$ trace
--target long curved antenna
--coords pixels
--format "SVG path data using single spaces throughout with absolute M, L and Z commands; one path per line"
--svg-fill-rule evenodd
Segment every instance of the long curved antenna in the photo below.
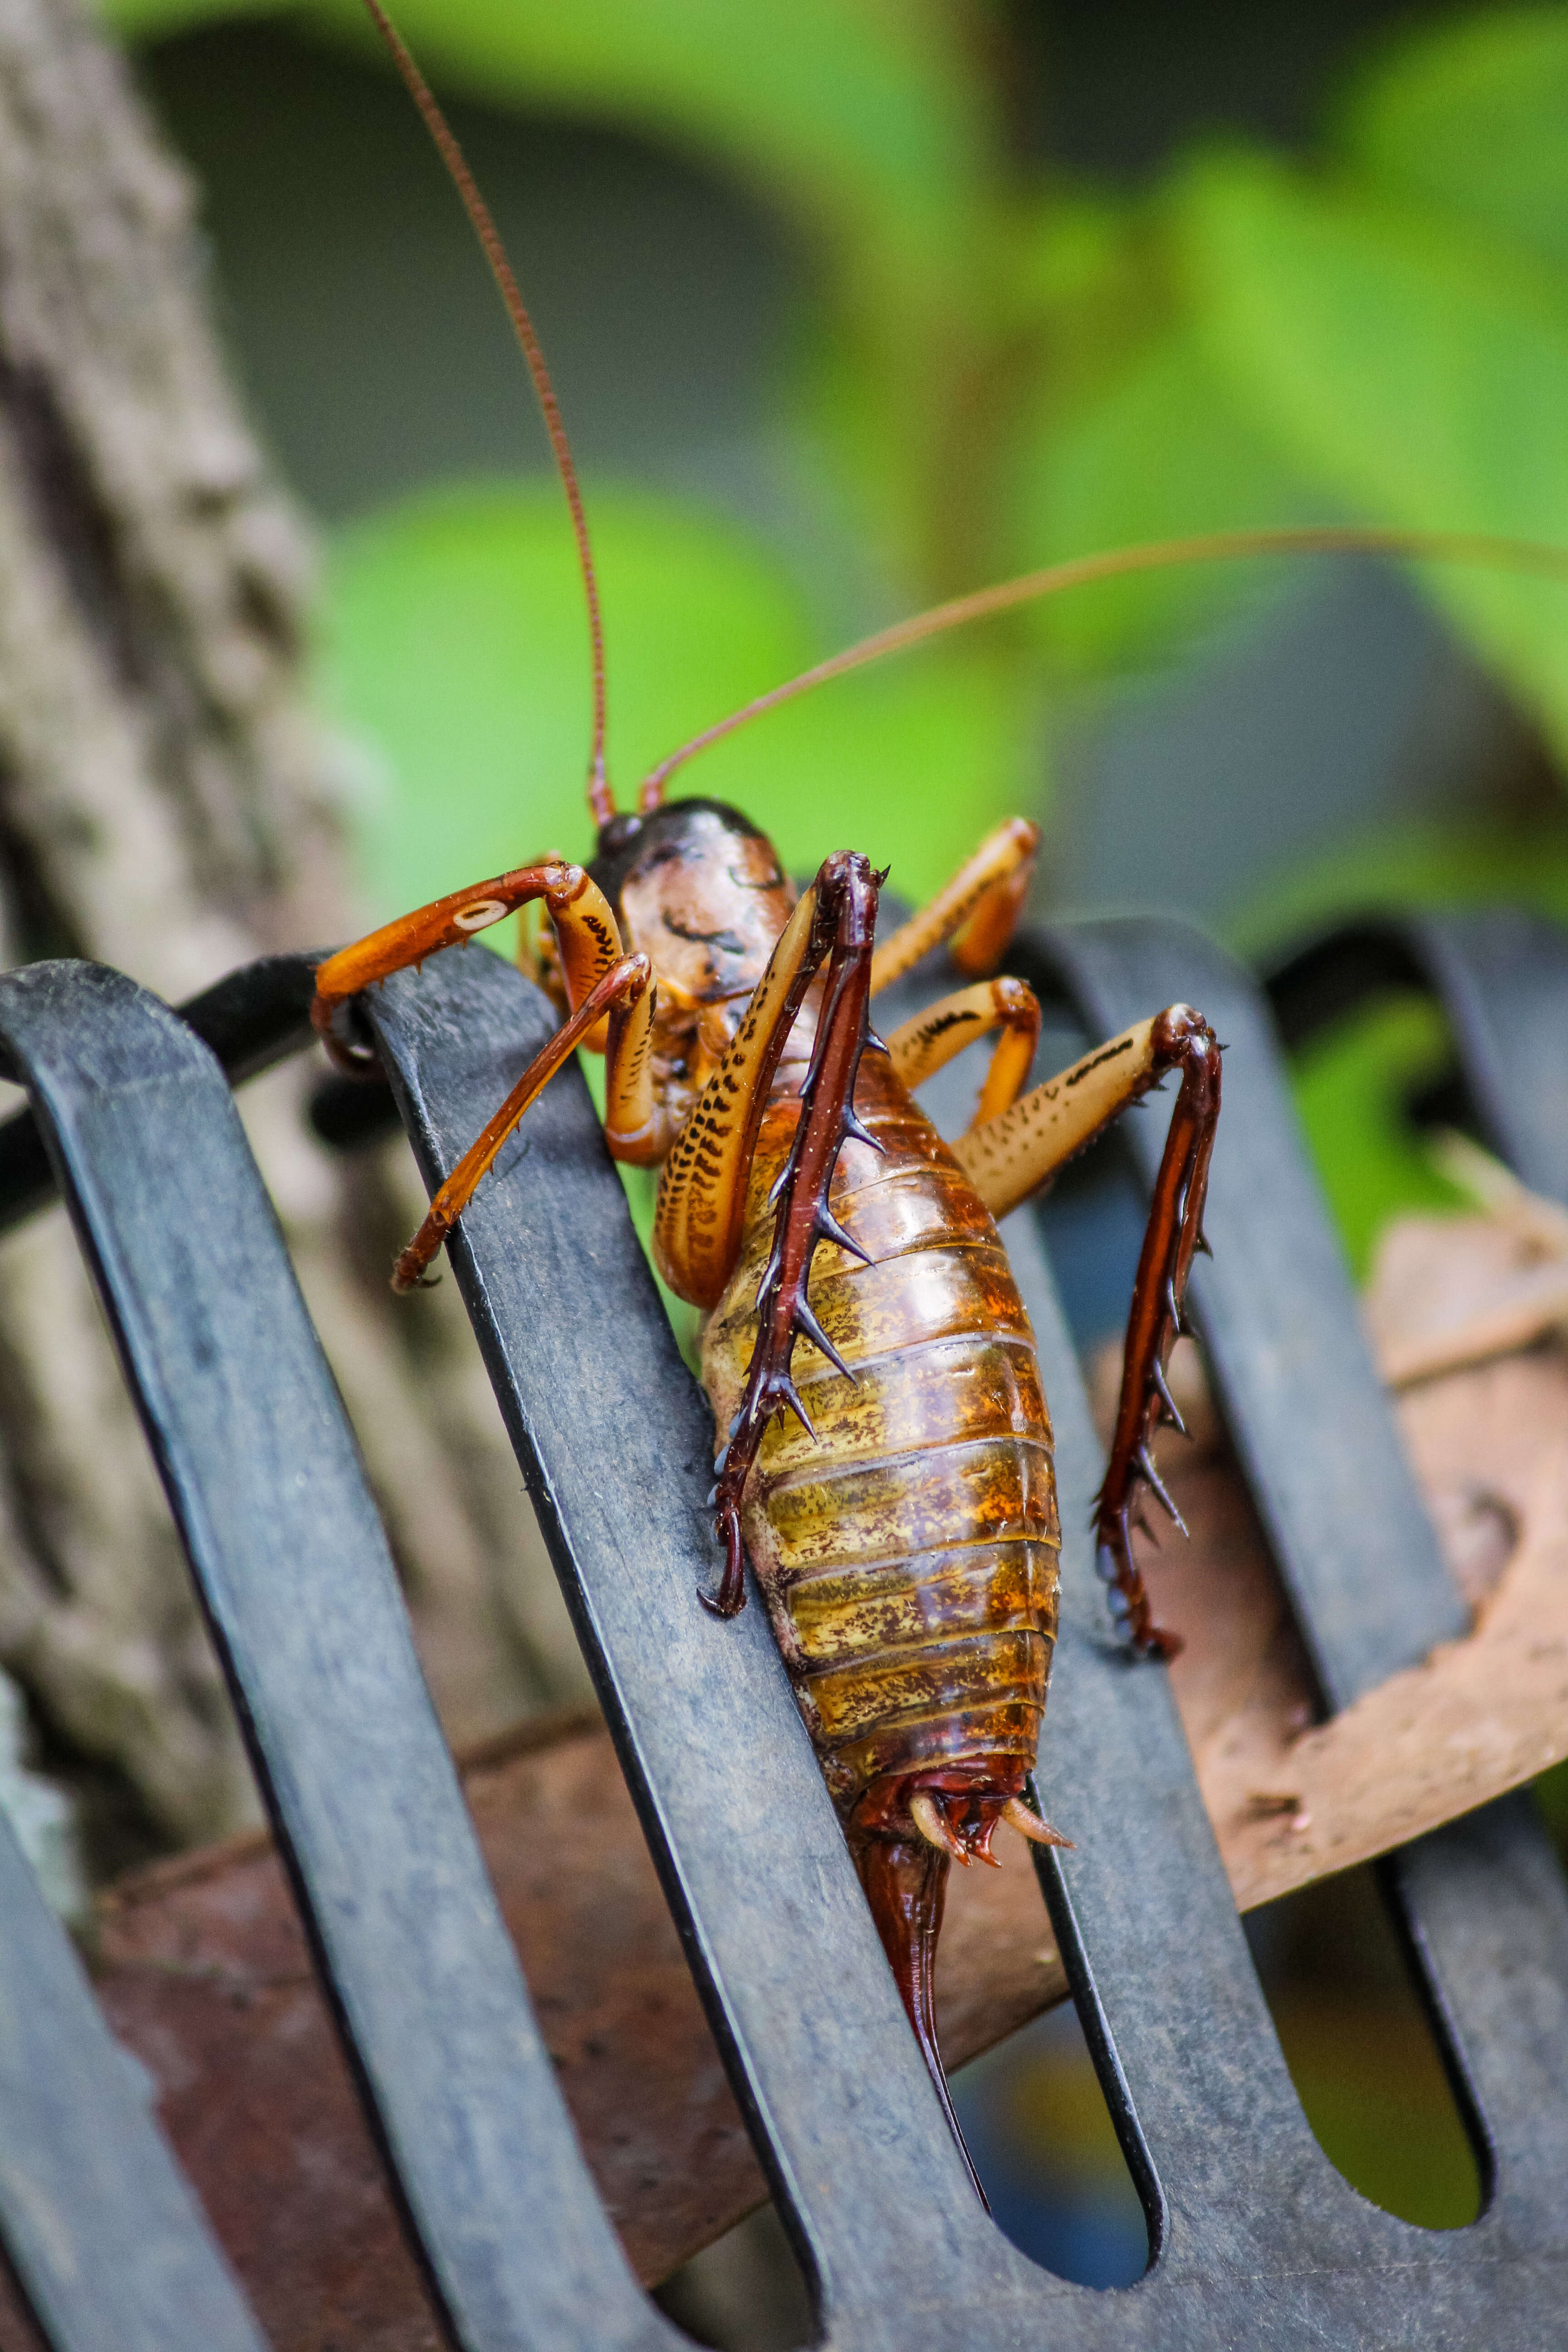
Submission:
M 363 2 L 420 113 L 462 201 L 499 289 L 531 375 L 568 504 L 584 590 L 591 644 L 593 714 L 588 790 L 589 806 L 596 827 L 602 828 L 616 812 L 605 769 L 605 658 L 600 599 L 581 489 L 555 393 L 542 348 L 496 225 L 450 126 L 406 45 L 378 0 Z
M 1227 532 L 1147 543 L 1067 561 L 957 598 L 879 631 L 770 690 L 696 735 L 651 771 L 640 788 L 638 806 L 645 813 L 659 807 L 668 778 L 690 759 L 764 714 L 831 680 L 950 630 L 1012 610 L 1035 600 L 1098 581 L 1194 562 L 1250 557 L 1364 552 L 1489 565 L 1536 572 L 1568 582 L 1568 551 L 1538 543 L 1484 534 L 1348 527 L 1324 527 Z

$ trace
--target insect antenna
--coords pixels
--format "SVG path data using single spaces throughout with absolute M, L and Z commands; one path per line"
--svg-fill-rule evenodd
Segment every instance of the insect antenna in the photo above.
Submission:
M 640 788 L 638 806 L 645 813 L 660 807 L 668 779 L 689 760 L 763 715 L 837 677 L 942 634 L 1084 584 L 1200 562 L 1361 552 L 1510 569 L 1568 581 L 1568 551 L 1545 544 L 1472 532 L 1438 532 L 1344 526 L 1235 531 L 1146 543 L 1066 561 L 956 598 L 880 630 L 767 691 L 690 739 L 649 772 Z
M 463 204 L 497 285 L 531 375 L 569 509 L 587 608 L 592 665 L 592 729 L 588 782 L 589 806 L 595 826 L 601 830 L 616 813 L 605 767 L 605 658 L 600 595 L 581 489 L 553 384 L 536 331 L 494 219 L 440 106 L 400 34 L 379 0 L 364 0 L 364 5 L 419 112 Z

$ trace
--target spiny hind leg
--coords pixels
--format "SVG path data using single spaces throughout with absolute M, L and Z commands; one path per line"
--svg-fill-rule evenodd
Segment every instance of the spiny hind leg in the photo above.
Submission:
M 1220 1048 L 1202 1014 L 1180 1003 L 1115 1038 L 1017 1101 L 1011 1109 L 961 1139 L 952 1149 L 993 1214 L 1001 1219 L 1045 1184 L 1118 1115 L 1176 1069 L 1181 1082 L 1154 1192 L 1133 1292 L 1116 1423 L 1105 1479 L 1096 1504 L 1097 1559 L 1120 1628 L 1138 1651 L 1170 1657 L 1179 1644 L 1156 1625 L 1131 1552 L 1131 1527 L 1142 1523 L 1138 1489 L 1145 1486 L 1181 1525 L 1152 1461 L 1152 1438 L 1162 1418 L 1182 1427 L 1165 1380 L 1165 1360 L 1182 1325 L 1182 1308 L 1193 1255 L 1202 1244 L 1202 1215 L 1220 1095 Z
M 994 1032 L 1000 1032 L 969 1132 L 1011 1108 L 1029 1073 L 1040 1032 L 1040 1009 L 1033 990 L 1024 982 L 1005 977 L 981 982 L 944 997 L 893 1032 L 886 1041 L 894 1069 L 903 1085 L 912 1091 L 968 1046 Z
M 1005 950 L 1027 895 L 1040 829 L 1027 819 L 1008 820 L 984 842 L 933 900 L 901 925 L 877 949 L 871 966 L 870 993 L 874 996 L 910 971 L 925 954 L 945 940 L 951 941 L 951 957 L 961 971 L 977 977 L 993 971 Z
M 861 855 L 839 854 L 826 861 L 783 934 L 728 1053 L 707 1087 L 665 1166 L 655 1220 L 655 1257 L 673 1289 L 694 1303 L 710 1308 L 721 1296 L 737 1257 L 757 1131 L 780 1055 L 816 973 L 826 964 L 822 1004 L 793 1143 L 773 1193 L 777 1209 L 773 1248 L 757 1297 L 758 1334 L 736 1414 L 715 1465 L 716 1531 L 726 1547 L 721 1591 L 709 1604 L 721 1615 L 735 1614 L 744 1601 L 744 1559 L 739 1511 L 744 1485 L 769 1419 L 786 1406 L 810 1429 L 790 1376 L 795 1337 L 802 1333 L 843 1370 L 844 1367 L 805 1301 L 814 1251 L 823 1237 L 860 1255 L 826 1208 L 829 1183 L 845 1138 L 852 1134 L 878 1148 L 853 1114 L 853 1094 L 862 1050 L 871 1042 L 866 1011 L 879 879 Z

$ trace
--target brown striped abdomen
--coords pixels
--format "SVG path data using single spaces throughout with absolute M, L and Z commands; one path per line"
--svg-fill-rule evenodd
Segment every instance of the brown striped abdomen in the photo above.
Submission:
M 858 1375 L 852 1385 L 804 1338 L 795 1342 L 793 1377 L 816 1433 L 815 1441 L 787 1414 L 771 1423 L 745 1491 L 743 1535 L 828 1786 L 846 1816 L 874 1780 L 959 1769 L 983 1791 L 994 1758 L 1011 1792 L 1035 1757 L 1055 1633 L 1059 1541 L 1049 1428 L 1030 1328 L 994 1223 L 931 1124 L 878 1055 L 866 1055 L 856 1091 L 856 1111 L 885 1148 L 881 1157 L 853 1139 L 843 1148 L 829 1200 L 834 1215 L 873 1262 L 865 1265 L 825 1242 L 815 1255 L 808 1298 L 826 1334 Z M 756 1334 L 755 1297 L 774 1228 L 766 1196 L 794 1134 L 798 1064 L 787 1065 L 760 1133 L 740 1262 L 704 1336 L 703 1375 L 721 1433 L 736 1408 Z

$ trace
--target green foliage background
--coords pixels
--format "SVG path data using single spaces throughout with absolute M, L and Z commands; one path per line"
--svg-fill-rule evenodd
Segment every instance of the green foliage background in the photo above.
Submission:
M 803 478 L 864 549 L 873 621 L 1052 558 L 1181 532 L 1319 520 L 1498 532 L 1568 545 L 1568 15 L 1559 5 L 1489 8 L 1409 31 L 1354 78 L 1305 162 L 1233 140 L 1200 146 L 1141 190 L 1092 189 L 1020 166 L 1005 140 L 998 23 L 984 0 L 583 0 L 563 10 L 498 0 L 399 0 L 399 23 L 441 90 L 635 130 L 726 173 L 770 209 L 810 267 L 776 403 Z M 424 491 L 338 534 L 325 607 L 327 690 L 374 755 L 363 810 L 367 885 L 379 913 L 549 847 L 580 853 L 586 688 L 580 604 L 558 499 L 531 483 L 468 481 Z M 1172 661 L 1282 581 L 1279 565 L 1209 567 L 1095 588 L 828 690 L 693 769 L 691 786 L 743 799 L 798 868 L 846 839 L 889 861 L 905 895 L 927 892 L 995 815 L 1038 801 L 1054 700 L 1064 691 Z M 623 782 L 691 731 L 822 653 L 833 594 L 725 516 L 591 479 L 613 656 L 612 763 Z M 1323 1049 L 1303 1079 L 1302 1106 L 1358 1263 L 1388 1205 L 1433 1192 L 1389 1108 L 1391 1074 L 1410 1060 L 1409 1012 L 1393 1008 L 1383 1025 Z M 1568 749 L 1568 591 L 1537 579 L 1428 566 L 1420 587 L 1561 755 Z M 1361 900 L 1485 890 L 1568 901 L 1561 850 L 1516 854 L 1455 835 L 1358 841 L 1351 895 Z M 378 54 L 357 0 L 102 0 L 118 28 L 141 40 L 229 16 L 274 16 L 317 40 Z M 1345 876 L 1325 869 L 1253 917 L 1254 937 L 1342 899 Z

